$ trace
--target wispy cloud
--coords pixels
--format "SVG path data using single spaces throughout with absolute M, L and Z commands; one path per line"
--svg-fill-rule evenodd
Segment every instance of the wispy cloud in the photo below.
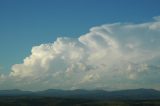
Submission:
M 153 88 L 160 89 L 159 81 L 160 73 L 160 22 L 159 17 L 154 17 L 155 21 L 137 24 L 125 23 L 118 23 L 108 24 L 91 28 L 88 33 L 77 38 L 59 37 L 55 42 L 46 44 L 42 44 L 38 46 L 34 46 L 31 51 L 31 55 L 25 58 L 23 64 L 16 64 L 12 66 L 12 70 L 9 75 L 3 77 L 3 84 L 1 81 L 1 86 L 6 87 L 15 87 L 23 89 L 36 90 L 52 88 L 68 89 L 77 88 L 93 89 L 100 88 L 124 89 L 129 88 L 143 88 L 141 87 L 149 88 Z

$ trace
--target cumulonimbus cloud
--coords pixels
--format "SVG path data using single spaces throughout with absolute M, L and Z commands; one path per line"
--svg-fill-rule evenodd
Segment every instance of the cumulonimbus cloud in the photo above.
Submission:
M 151 88 L 160 89 L 160 79 L 159 81 L 160 73 L 160 22 L 159 17 L 155 17 L 153 21 L 138 24 L 126 23 L 118 23 L 108 24 L 91 28 L 88 34 L 83 35 L 78 38 L 61 37 L 52 43 L 42 44 L 38 46 L 34 46 L 31 51 L 31 55 L 25 58 L 23 64 L 17 64 L 13 65 L 10 74 L 6 76 L 1 75 L 1 79 L 0 84 L 4 88 L 10 87 L 23 89 L 30 90 L 39 90 L 51 88 L 62 89 L 75 89 L 79 88 L 86 89 L 116 89 L 139 88 Z

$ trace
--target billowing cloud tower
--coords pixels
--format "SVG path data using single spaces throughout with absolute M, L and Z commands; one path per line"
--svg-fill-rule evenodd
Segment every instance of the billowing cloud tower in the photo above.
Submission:
M 65 89 L 75 89 L 79 88 L 86 89 L 107 89 L 112 90 L 117 89 L 140 88 L 151 88 L 160 89 L 160 79 L 159 81 L 160 73 L 160 18 L 155 16 L 155 20 L 151 22 L 142 23 L 138 24 L 126 23 L 120 23 L 108 24 L 91 28 L 89 33 L 86 34 L 74 39 L 65 37 L 58 38 L 55 42 L 46 44 L 42 44 L 38 46 L 34 46 L 31 51 L 31 55 L 25 58 L 23 64 L 17 64 L 13 65 L 10 74 L 6 76 L 1 75 L 0 80 L 1 78 L 0 85 L 3 86 L 2 89 L 6 87 L 17 88 L 28 90 L 41 90 L 50 88 Z

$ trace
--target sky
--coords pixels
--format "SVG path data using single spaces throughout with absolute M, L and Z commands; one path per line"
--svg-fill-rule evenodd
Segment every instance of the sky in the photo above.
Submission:
M 94 0 L 39 0 L 0 0 L 0 46 L 1 50 L 0 55 L 0 81 L 1 89 L 17 88 L 29 90 L 38 90 L 51 88 L 66 89 L 75 89 L 79 88 L 90 89 L 108 89 L 143 88 L 141 87 L 160 89 L 159 81 L 160 74 L 159 69 L 160 71 L 160 47 L 159 49 L 160 33 L 159 31 L 160 27 L 160 11 L 159 0 Z

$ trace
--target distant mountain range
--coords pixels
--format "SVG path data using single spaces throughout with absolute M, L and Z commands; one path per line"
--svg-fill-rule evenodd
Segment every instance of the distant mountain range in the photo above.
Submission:
M 160 91 L 159 91 L 152 89 L 135 89 L 125 90 L 113 91 L 95 90 L 84 90 L 80 89 L 74 90 L 67 90 L 49 89 L 49 90 L 33 92 L 29 91 L 24 91 L 15 89 L 13 90 L 0 90 L 0 95 L 1 97 L 8 96 L 38 96 L 50 97 L 67 98 L 75 98 L 80 99 L 78 98 L 84 99 L 88 99 L 111 100 L 145 100 L 160 99 Z

